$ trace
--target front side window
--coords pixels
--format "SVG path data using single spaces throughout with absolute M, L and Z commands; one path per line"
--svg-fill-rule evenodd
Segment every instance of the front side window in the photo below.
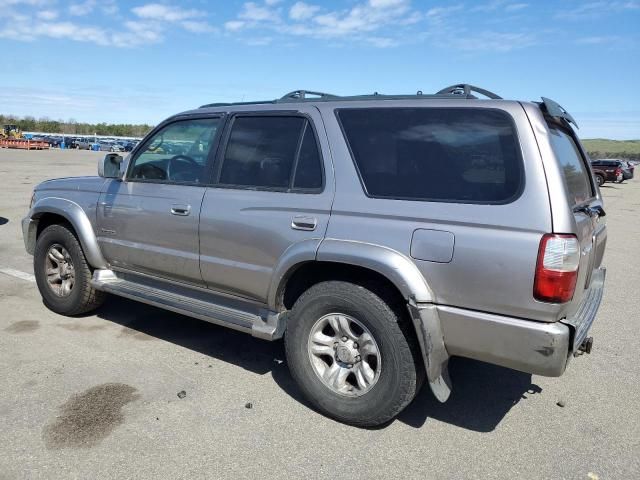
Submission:
M 569 201 L 572 206 L 585 202 L 593 196 L 591 185 L 589 178 L 591 174 L 588 170 L 583 160 L 580 151 L 571 136 L 559 129 L 554 128 L 550 128 L 550 141 L 556 157 L 560 165 L 569 197 Z
M 234 119 L 224 155 L 220 176 L 220 184 L 232 186 L 285 190 L 322 188 L 322 175 L 321 158 L 311 125 L 305 118 L 293 116 L 261 116 L 239 116 Z
M 192 119 L 177 121 L 166 126 L 157 132 L 153 136 L 136 155 L 132 162 L 130 169 L 129 179 L 135 180 L 158 181 L 172 183 L 206 183 L 207 169 L 209 157 L 220 121 L 219 117 L 206 119 Z
M 505 203 L 518 196 L 523 182 L 523 167 L 516 134 L 511 118 L 504 112 L 491 109 L 416 108 L 385 108 L 345 109 L 338 110 L 338 116 L 367 194 L 374 197 L 415 200 L 473 203 Z

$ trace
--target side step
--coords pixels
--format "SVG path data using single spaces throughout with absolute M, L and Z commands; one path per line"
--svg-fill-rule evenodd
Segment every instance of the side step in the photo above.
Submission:
M 91 284 L 96 289 L 189 316 L 244 332 L 265 340 L 274 340 L 282 337 L 284 330 L 284 317 L 278 313 L 237 300 L 218 295 L 212 292 L 157 279 L 146 276 L 103 269 L 94 270 Z

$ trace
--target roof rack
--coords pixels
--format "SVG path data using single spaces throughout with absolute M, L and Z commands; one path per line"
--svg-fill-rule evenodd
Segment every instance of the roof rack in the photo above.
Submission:
M 478 98 L 471 94 L 474 92 L 478 93 L 490 99 L 501 99 L 503 98 L 494 93 L 485 89 L 468 84 L 457 84 L 445 88 L 437 92 L 438 95 L 448 94 L 457 95 L 463 95 L 467 98 L 471 98 L 473 99 Z
M 295 90 L 286 94 L 278 99 L 272 100 L 244 102 L 222 103 L 212 103 L 201 106 L 200 108 L 221 107 L 243 105 L 287 103 L 312 102 L 333 101 L 331 100 L 351 101 L 377 99 L 396 100 L 404 99 L 451 98 L 455 98 L 478 99 L 471 93 L 474 92 L 480 94 L 490 99 L 500 99 L 503 98 L 490 91 L 468 84 L 457 84 L 445 88 L 439 91 L 435 94 L 424 94 L 419 90 L 416 94 L 410 95 L 384 95 L 377 92 L 370 94 L 351 96 L 340 96 L 327 93 L 308 90 Z
M 292 101 L 307 100 L 330 99 L 336 99 L 340 98 L 339 96 L 327 93 L 321 92 L 312 91 L 304 90 L 296 90 L 286 94 L 276 101 L 278 103 L 284 103 Z

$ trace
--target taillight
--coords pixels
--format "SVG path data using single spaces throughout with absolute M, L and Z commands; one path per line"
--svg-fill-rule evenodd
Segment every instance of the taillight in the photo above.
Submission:
M 577 279 L 580 255 L 580 246 L 577 238 L 573 235 L 546 234 L 541 239 L 537 261 L 533 293 L 536 300 L 553 303 L 562 303 L 570 301 L 573 297 Z
M 618 176 L 622 174 L 622 169 L 619 167 L 618 167 L 615 172 L 615 175 Z

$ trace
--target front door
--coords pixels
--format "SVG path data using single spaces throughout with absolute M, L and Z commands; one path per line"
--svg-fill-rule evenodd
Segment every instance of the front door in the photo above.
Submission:
M 159 129 L 133 154 L 124 181 L 113 180 L 101 195 L 98 207 L 97 230 L 99 244 L 107 261 L 115 267 L 196 284 L 202 283 L 199 265 L 198 223 L 200 210 L 210 172 L 211 158 L 215 148 L 221 118 L 190 118 L 170 122 Z

